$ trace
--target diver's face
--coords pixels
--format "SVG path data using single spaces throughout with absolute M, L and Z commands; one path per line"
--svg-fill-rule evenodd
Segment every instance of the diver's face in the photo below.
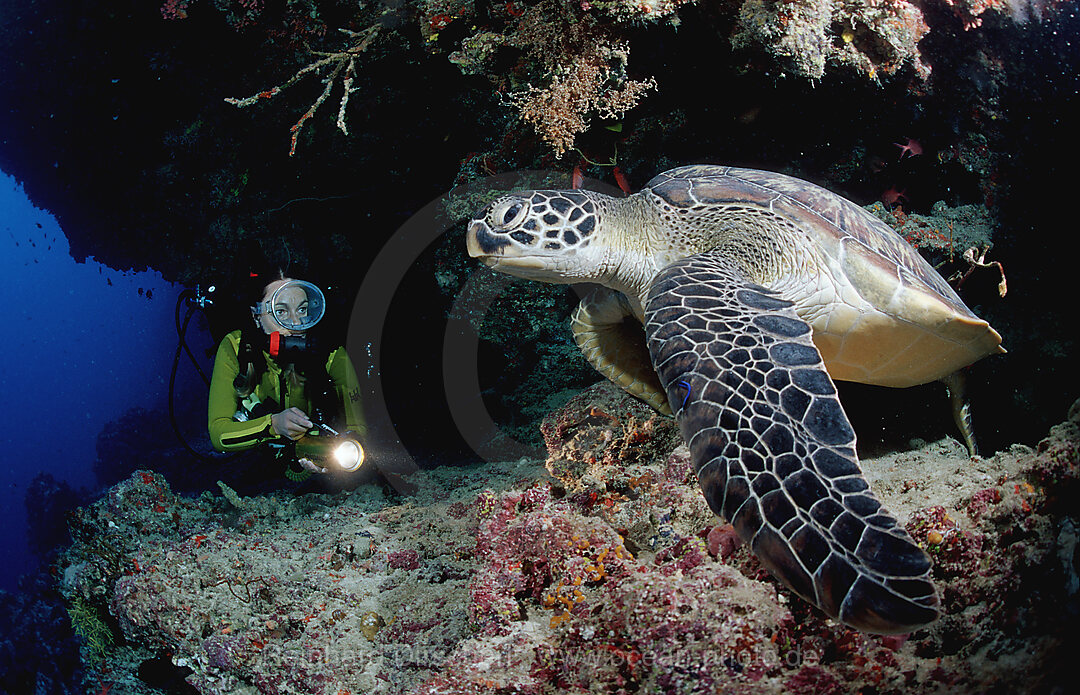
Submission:
M 294 286 L 287 288 L 276 296 L 276 303 L 271 307 L 267 305 L 277 290 L 292 279 L 286 278 L 271 283 L 266 286 L 261 302 L 262 312 L 256 319 L 259 325 L 268 335 L 276 331 L 286 336 L 303 334 L 303 331 L 291 330 L 282 326 L 275 319 L 275 315 L 283 323 L 299 324 L 303 323 L 307 313 L 308 297 L 302 288 Z

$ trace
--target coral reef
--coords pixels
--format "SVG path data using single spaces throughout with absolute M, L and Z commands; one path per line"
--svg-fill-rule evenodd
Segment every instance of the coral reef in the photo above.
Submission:
M 611 44 L 595 40 L 584 54 L 576 55 L 573 65 L 566 69 L 565 75 L 554 72 L 547 85 L 542 88 L 533 86 L 509 96 L 506 101 L 518 110 L 523 120 L 533 126 L 559 157 L 573 147 L 576 137 L 588 129 L 588 115 L 594 113 L 601 119 L 615 120 L 621 117 L 638 102 L 647 91 L 656 88 L 655 80 L 636 81 L 627 79 L 625 73 L 629 49 L 625 44 Z
M 323 89 L 291 129 L 290 157 L 296 154 L 300 130 L 334 91 L 340 93 L 335 127 L 348 136 L 347 109 L 358 73 L 390 48 L 382 48 L 369 56 L 373 43 L 392 32 L 409 43 L 417 39 L 402 26 L 418 26 L 419 40 L 427 52 L 443 56 L 467 75 L 483 75 L 494 86 L 503 104 L 514 108 L 525 124 L 531 125 L 559 159 L 571 149 L 594 117 L 610 122 L 618 120 L 659 84 L 652 76 L 632 80 L 628 73 L 630 42 L 641 26 L 680 25 L 680 10 L 702 4 L 692 0 L 543 0 L 487 6 L 468 0 L 418 0 L 393 6 L 361 5 L 335 33 L 321 17 L 335 15 L 320 3 L 312 3 L 306 23 L 294 19 L 290 30 L 266 29 L 280 43 L 324 46 L 323 51 L 308 47 L 309 61 L 283 82 L 246 97 L 225 99 L 229 103 L 244 108 L 272 99 L 310 75 L 323 74 Z M 750 65 L 761 55 L 797 77 L 819 80 L 830 70 L 853 72 L 877 81 L 908 68 L 923 83 L 932 72 L 918 45 L 931 30 L 921 4 L 902 0 L 852 0 L 820 2 L 805 0 L 747 0 L 727 4 L 732 13 L 704 14 L 729 36 L 732 47 L 750 56 Z M 934 12 L 954 17 L 966 31 L 979 27 L 987 10 L 1024 20 L 1005 0 L 939 0 L 930 4 Z M 271 22 L 258 3 L 224 8 L 227 22 L 236 29 Z M 186 19 L 188 5 L 171 0 L 162 7 L 163 17 Z
M 918 249 L 958 290 L 976 270 L 988 269 L 997 281 L 998 295 L 1004 299 L 1008 289 L 1004 266 L 1000 260 L 987 261 L 988 252 L 993 248 L 993 237 L 998 228 L 998 224 L 990 210 L 982 205 L 947 206 L 943 200 L 933 204 L 930 215 L 907 213 L 899 206 L 889 209 L 879 202 L 866 207 L 870 212 L 891 226 L 910 244 Z
M 944 261 L 952 262 L 961 259 L 966 250 L 972 248 L 983 250 L 990 249 L 998 225 L 990 210 L 983 206 L 970 205 L 950 207 L 943 201 L 939 201 L 932 206 L 931 214 L 906 213 L 900 206 L 888 210 L 881 202 L 866 206 L 869 211 L 896 230 L 907 242 L 920 251 L 936 266 Z
M 820 80 L 830 65 L 859 71 L 872 80 L 891 74 L 909 66 L 920 79 L 927 79 L 931 68 L 924 63 L 917 44 L 929 31 L 921 10 L 913 3 L 898 1 L 857 0 L 852 2 L 817 2 L 796 0 L 792 2 L 767 2 L 763 0 L 746 0 L 740 7 L 732 41 L 736 47 L 763 49 L 798 76 Z
M 586 130 L 591 116 L 614 120 L 636 105 L 647 90 L 656 86 L 654 79 L 636 80 L 628 78 L 629 47 L 618 28 L 618 20 L 653 19 L 671 14 L 678 2 L 663 2 L 654 8 L 630 3 L 600 3 L 607 7 L 591 13 L 592 6 L 555 0 L 542 0 L 534 4 L 510 2 L 490 10 L 476 3 L 439 0 L 425 0 L 401 4 L 396 8 L 361 5 L 336 37 L 327 39 L 325 24 L 317 37 L 328 49 L 310 52 L 310 61 L 282 83 L 242 98 L 226 98 L 226 102 L 243 109 L 273 98 L 311 75 L 325 74 L 323 90 L 291 129 L 290 157 L 296 154 L 301 129 L 336 89 L 340 94 L 335 126 L 348 136 L 347 110 L 358 71 L 374 60 L 367 54 L 381 34 L 393 32 L 411 44 L 416 36 L 402 29 L 398 20 L 419 26 L 420 39 L 427 50 L 443 54 L 465 74 L 486 75 L 499 86 L 514 85 L 504 103 L 515 108 L 525 122 L 533 126 L 559 157 L 573 145 L 576 136 Z M 508 74 L 499 66 L 509 49 L 522 57 Z M 319 8 L 313 4 L 312 17 L 319 16 Z M 443 40 L 443 34 L 453 35 L 455 40 Z M 179 12 L 170 12 L 174 18 L 183 19 Z
M 191 670 L 186 680 L 201 693 L 564 693 L 861 692 L 1041 692 L 1066 682 L 1060 660 L 1071 640 L 1066 627 L 1078 614 L 1077 526 L 1067 502 L 1080 484 L 1080 402 L 1035 450 L 1018 445 L 991 458 L 969 460 L 959 442 L 943 440 L 863 462 L 871 486 L 932 556 L 946 614 L 937 624 L 905 637 L 871 637 L 836 624 L 781 587 L 709 511 L 692 478 L 685 446 L 677 446 L 672 427 L 605 381 L 574 398 L 544 423 L 550 473 L 537 461 L 444 468 L 417 474 L 418 495 L 392 500 L 373 490 L 292 498 L 274 495 L 228 501 L 207 493 L 195 501 L 175 496 L 155 473 L 140 471 L 75 516 L 74 543 L 60 562 L 61 587 L 73 607 L 92 606 L 115 620 L 116 645 L 102 641 L 105 664 L 119 681 L 125 665 L 169 652 L 173 663 Z

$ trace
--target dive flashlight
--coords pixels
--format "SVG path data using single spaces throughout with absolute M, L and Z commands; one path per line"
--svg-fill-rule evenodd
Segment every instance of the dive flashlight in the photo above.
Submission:
M 348 434 L 340 434 L 325 424 L 315 424 L 320 432 L 307 434 L 295 442 L 295 447 L 297 458 L 307 459 L 323 467 L 331 463 L 337 468 L 346 472 L 356 471 L 362 465 L 365 459 L 364 449 L 356 438 Z

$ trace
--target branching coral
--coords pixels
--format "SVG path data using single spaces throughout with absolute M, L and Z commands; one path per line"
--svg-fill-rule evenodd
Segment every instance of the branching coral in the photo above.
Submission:
M 323 79 L 325 88 L 308 109 L 290 129 L 291 137 L 290 156 L 294 156 L 297 148 L 299 134 L 305 122 L 311 118 L 322 104 L 328 99 L 340 78 L 342 93 L 339 103 L 336 125 L 345 135 L 349 134 L 346 122 L 346 109 L 353 89 L 353 82 L 356 74 L 358 58 L 367 51 L 379 32 L 379 25 L 375 25 L 361 32 L 354 32 L 343 28 L 339 30 L 350 37 L 349 45 L 340 51 L 328 52 L 311 52 L 318 59 L 303 67 L 284 83 L 245 98 L 225 98 L 226 102 L 241 108 L 253 105 L 264 99 L 270 99 L 297 83 L 310 74 L 327 73 Z

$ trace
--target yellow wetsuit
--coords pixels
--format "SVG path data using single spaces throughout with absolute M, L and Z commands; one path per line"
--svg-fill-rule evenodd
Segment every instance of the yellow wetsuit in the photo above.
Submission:
M 221 341 L 215 358 L 208 405 L 208 427 L 212 445 L 219 451 L 236 451 L 250 448 L 265 442 L 281 438 L 272 428 L 270 414 L 242 422 L 233 419 L 241 400 L 235 392 L 234 381 L 240 370 L 238 357 L 241 331 L 236 329 Z M 358 380 L 345 348 L 339 347 L 330 354 L 326 364 L 326 370 L 332 381 L 347 428 L 362 438 L 366 434 L 361 412 Z M 266 368 L 254 391 L 261 401 L 271 400 L 280 405 L 275 412 L 295 406 L 310 415 L 309 404 L 302 387 L 291 387 L 288 379 L 282 379 L 282 368 L 263 350 Z

